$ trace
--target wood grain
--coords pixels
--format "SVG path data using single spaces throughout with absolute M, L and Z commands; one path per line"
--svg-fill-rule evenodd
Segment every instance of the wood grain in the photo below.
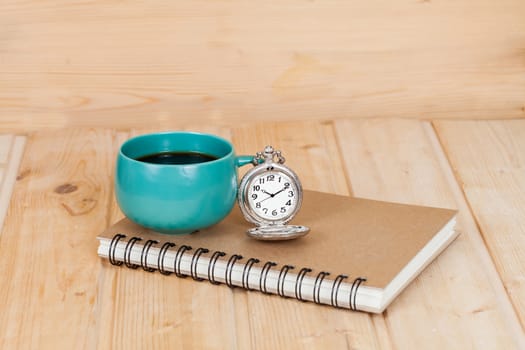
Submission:
M 440 152 L 424 124 L 417 121 L 404 121 L 379 120 L 375 121 L 342 121 L 335 124 L 346 166 L 356 196 L 425 205 L 454 208 L 460 209 L 458 228 L 461 233 L 460 237 L 407 288 L 390 306 L 384 316 L 385 325 L 395 348 L 433 348 L 437 349 L 492 348 L 520 348 L 523 344 L 523 333 L 491 263 L 476 226 L 471 217 L 463 197 L 455 195 L 447 177 L 450 170 L 442 167 L 447 165 L 440 161 Z
M 100 126 L 123 128 L 148 126 L 154 124 L 166 127 L 174 123 L 199 121 L 229 125 L 254 120 L 309 120 L 368 117 L 447 118 L 525 118 L 525 63 L 524 58 L 525 4 L 520 0 L 488 1 L 474 5 L 467 1 L 394 1 L 378 0 L 365 2 L 288 0 L 254 4 L 240 1 L 175 1 L 77 2 L 54 0 L 44 2 L 7 0 L 0 3 L 0 61 L 0 125 L 5 130 L 37 130 L 43 127 Z
M 24 136 L 6 135 L 0 135 L 0 228 L 2 228 L 3 224 L 9 205 L 15 181 L 16 181 L 19 167 L 21 161 L 26 140 Z
M 512 121 L 490 122 L 472 121 L 456 123 L 435 123 L 436 129 L 463 191 L 482 234 L 483 238 L 519 317 L 524 330 L 525 328 L 525 216 L 525 121 Z
M 0 316 L 0 348 L 84 348 L 90 343 L 89 330 L 93 325 L 93 307 L 97 299 L 97 278 L 101 263 L 96 254 L 96 233 L 107 226 L 108 200 L 111 189 L 109 181 L 113 160 L 109 155 L 115 146 L 112 131 L 73 130 L 56 133 L 34 134 L 29 138 L 0 240 L 0 264 L 2 271 L 2 285 L 0 297 L 3 301 Z

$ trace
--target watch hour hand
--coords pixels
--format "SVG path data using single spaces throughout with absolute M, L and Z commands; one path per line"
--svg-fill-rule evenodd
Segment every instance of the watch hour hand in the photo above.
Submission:
M 260 191 L 272 197 L 275 195 L 273 194 L 272 194 L 263 189 Z

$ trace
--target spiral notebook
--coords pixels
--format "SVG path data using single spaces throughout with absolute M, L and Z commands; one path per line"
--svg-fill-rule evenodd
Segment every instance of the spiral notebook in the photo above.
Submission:
M 110 264 L 181 277 L 251 290 L 354 310 L 381 313 L 412 280 L 453 241 L 457 234 L 455 227 L 456 211 L 452 210 L 378 201 L 337 195 L 305 190 L 303 206 L 293 222 L 311 227 L 311 232 L 302 238 L 288 241 L 258 241 L 245 235 L 245 231 L 252 226 L 245 221 L 237 207 L 220 223 L 210 228 L 186 235 L 168 235 L 156 233 L 135 224 L 127 219 L 120 220 L 100 235 L 98 253 L 103 258 L 107 258 Z

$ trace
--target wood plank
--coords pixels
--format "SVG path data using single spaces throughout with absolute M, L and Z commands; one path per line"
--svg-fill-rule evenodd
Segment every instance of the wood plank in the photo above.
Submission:
M 2 135 L 0 138 L 0 205 L 0 230 L 3 226 L 4 220 L 8 209 L 14 185 L 16 181 L 19 168 L 22 157 L 26 139 L 24 136 Z
M 8 165 L 9 159 L 9 155 L 11 151 L 13 139 L 14 139 L 14 135 L 10 134 L 6 134 L 4 135 L 0 135 L 0 189 L 3 184 L 5 172 Z
M 14 136 L 15 135 L 9 134 L 3 134 L 5 135 L 0 135 L 0 165 L 3 169 L 6 166 L 9 160 L 9 155 L 11 151 L 11 147 L 13 142 Z
M 525 161 L 525 120 L 488 122 L 475 121 L 456 123 L 436 122 L 435 127 L 452 166 L 482 234 L 484 240 L 521 322 L 521 326 L 525 329 Z
M 89 126 L 140 127 L 156 123 L 164 126 L 183 121 L 190 123 L 198 120 L 230 125 L 250 119 L 259 121 L 302 120 L 356 117 L 461 118 L 519 118 L 525 116 L 523 100 L 525 69 L 522 39 L 525 29 L 525 3 L 519 0 L 487 1 L 475 5 L 465 0 L 449 2 L 376 0 L 367 2 L 290 0 L 253 4 L 238 0 L 223 2 L 205 0 L 158 2 L 99 3 L 52 0 L 43 3 L 34 1 L 1 1 L 0 8 L 2 63 L 0 70 L 0 104 L 3 130 L 37 130 L 43 127 Z
M 120 345 L 115 341 L 118 325 L 116 320 L 119 316 L 117 309 L 117 304 L 120 299 L 116 290 L 119 286 L 120 270 L 101 262 L 101 267 L 98 272 L 97 281 L 97 295 L 93 309 L 91 326 L 88 330 L 88 347 L 92 348 L 103 349 L 116 348 Z M 114 173 L 114 165 L 111 170 L 111 175 L 109 180 L 110 190 L 108 208 L 108 212 L 106 221 L 108 225 L 124 217 L 115 200 L 113 183 Z M 117 148 L 129 137 L 129 132 L 116 132 L 114 149 L 110 151 L 110 157 L 116 161 Z M 123 340 L 127 345 L 127 339 Z
M 433 348 L 438 349 L 491 348 L 500 349 L 523 348 L 523 333 L 503 289 L 463 197 L 453 190 L 453 179 L 432 132 L 423 122 L 406 120 L 363 120 L 359 121 L 340 121 L 335 124 L 346 166 L 356 196 L 434 206 L 459 208 L 458 228 L 461 233 L 460 237 L 401 294 L 387 310 L 383 317 L 394 348 Z
M 243 325 L 238 331 L 239 341 L 238 345 L 240 349 L 257 348 L 268 349 L 272 348 L 289 349 L 311 348 L 316 349 L 365 348 L 377 348 L 380 343 L 369 315 L 306 303 L 274 296 L 270 296 L 255 292 L 240 291 L 234 291 L 236 309 L 244 307 L 247 311 L 237 316 L 237 325 Z M 239 154 L 252 154 L 263 149 L 265 145 L 270 144 L 281 150 L 286 158 L 286 164 L 296 171 L 300 177 L 304 188 L 316 190 L 328 191 L 341 194 L 348 194 L 349 189 L 342 171 L 342 165 L 331 123 L 262 123 L 233 129 L 233 141 Z
M 68 130 L 54 133 L 37 133 L 29 137 L 27 145 L 0 240 L 0 265 L 2 269 L 2 287 L 0 291 L 0 298 L 3 302 L 0 318 L 0 348 L 83 348 L 90 342 L 88 331 L 93 324 L 93 309 L 97 295 L 97 276 L 101 263 L 95 253 L 97 244 L 95 237 L 107 224 L 108 201 L 111 189 L 109 181 L 113 164 L 112 157 L 115 147 L 112 131 L 100 130 Z

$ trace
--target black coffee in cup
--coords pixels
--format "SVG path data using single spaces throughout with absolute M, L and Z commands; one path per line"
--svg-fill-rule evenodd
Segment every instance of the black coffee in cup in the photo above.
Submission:
M 218 159 L 218 158 L 212 155 L 207 154 L 198 152 L 160 152 L 158 153 L 150 154 L 146 155 L 136 158 L 136 160 L 147 163 L 162 164 L 172 164 L 177 165 L 191 164 L 202 163 L 212 161 Z

